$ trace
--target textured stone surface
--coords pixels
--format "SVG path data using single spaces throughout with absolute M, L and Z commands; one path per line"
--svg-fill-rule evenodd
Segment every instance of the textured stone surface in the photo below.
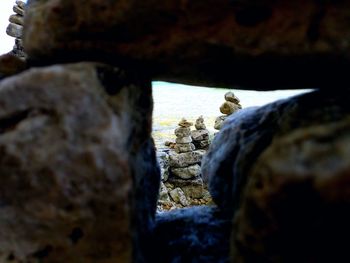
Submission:
M 188 137 L 177 137 L 175 140 L 176 144 L 187 144 L 192 142 L 192 140 L 191 136 L 186 136 Z
M 316 91 L 285 100 L 278 101 L 263 107 L 255 108 L 247 108 L 239 111 L 227 119 L 223 128 L 220 132 L 214 139 L 206 156 L 202 162 L 202 175 L 205 180 L 209 182 L 209 188 L 215 202 L 222 208 L 232 213 L 239 207 L 242 192 L 247 181 L 249 171 L 263 151 L 269 147 L 273 141 L 290 133 L 299 129 L 321 125 L 326 125 L 340 121 L 350 116 L 350 105 L 347 98 L 348 91 L 330 94 L 326 92 Z
M 27 69 L 27 65 L 25 61 L 22 60 L 15 55 L 10 53 L 0 56 L 0 80 L 6 77 L 8 77 L 19 73 Z
M 244 0 L 240 1 L 214 0 L 192 1 L 171 0 L 167 1 L 135 0 L 106 1 L 102 0 L 78 0 L 74 1 L 60 0 L 30 0 L 27 12 L 24 44 L 30 58 L 39 62 L 57 60 L 69 61 L 79 59 L 96 59 L 141 67 L 149 72 L 154 79 L 213 86 L 229 86 L 238 85 L 242 88 L 262 90 L 288 88 L 309 88 L 319 87 L 330 89 L 345 87 L 349 84 L 348 74 L 350 49 L 350 1 L 336 1 L 290 0 L 271 1 L 267 0 L 255 1 Z
M 200 176 L 201 170 L 200 166 L 197 164 L 182 168 L 172 168 L 171 170 L 172 174 L 180 178 L 185 179 L 191 179 Z
M 179 143 L 175 145 L 174 149 L 176 152 L 177 153 L 183 153 L 190 152 L 195 150 L 195 145 L 193 143 L 181 144 L 180 145 Z
M 208 140 L 209 138 L 209 131 L 205 129 L 201 129 L 203 130 L 195 130 L 191 131 L 191 136 L 193 140 L 194 141 L 199 142 L 197 141 Z
M 7 28 L 6 31 L 6 32 L 9 36 L 17 38 L 21 38 L 22 36 L 23 27 L 19 25 L 12 23 L 10 23 Z
M 232 102 L 228 101 L 224 102 L 220 107 L 220 112 L 224 114 L 230 115 L 242 108 L 240 106 Z
M 173 177 L 169 177 L 168 182 L 176 187 L 178 187 L 182 189 L 186 196 L 190 197 L 191 198 L 202 198 L 203 196 L 203 181 L 201 177 L 194 178 L 191 180 L 187 180 L 179 178 Z
M 181 188 L 175 188 L 169 192 L 169 194 L 174 202 L 177 203 L 178 203 L 185 207 L 189 205 L 189 204 L 186 198 L 185 194 Z
M 153 239 L 148 241 L 153 244 L 149 252 L 149 257 L 148 262 L 159 263 L 177 263 L 181 262 L 204 263 L 229 263 L 229 241 L 231 221 L 224 218 L 220 213 L 216 207 L 209 207 L 203 206 L 177 210 L 166 213 L 159 214 L 156 219 L 156 225 Z
M 33 69 L 0 82 L 0 219 L 0 262 L 7 262 L 143 262 L 141 255 L 144 248 L 140 245 L 146 237 L 154 216 L 159 185 L 159 170 L 156 163 L 153 143 L 150 139 L 152 102 L 150 81 L 139 76 L 135 77 L 115 68 L 100 64 L 82 63 L 79 64 Z
M 224 122 L 227 117 L 226 115 L 224 115 L 217 117 L 215 120 L 214 127 L 216 130 L 220 130 L 222 127 Z
M 177 137 L 181 138 L 190 136 L 191 134 L 191 128 L 189 127 L 178 127 L 180 128 L 176 128 L 174 132 L 176 136 Z
M 286 135 L 275 140 L 259 157 L 248 174 L 249 178 L 242 205 L 235 219 L 232 240 L 232 262 L 242 263 L 257 262 L 267 263 L 276 262 L 350 262 L 350 257 L 346 240 L 350 234 L 350 162 L 350 116 L 342 121 L 323 125 L 307 127 L 293 131 Z
M 184 153 L 176 154 L 178 153 L 170 153 L 169 156 L 169 163 L 170 167 L 179 168 L 184 167 L 198 163 L 200 163 L 205 153 L 205 151 L 203 150 L 196 150 L 196 151 Z
M 11 15 L 9 19 L 9 22 L 16 24 L 21 25 L 23 26 L 24 22 L 24 17 L 16 14 L 17 15 Z

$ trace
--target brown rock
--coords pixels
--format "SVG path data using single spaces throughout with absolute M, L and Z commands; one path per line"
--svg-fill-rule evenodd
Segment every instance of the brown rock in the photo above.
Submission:
M 16 0 L 16 5 L 20 8 L 24 10 L 26 5 L 26 3 L 25 2 L 20 0 Z
M 181 153 L 190 152 L 195 150 L 195 145 L 192 143 L 185 143 L 183 144 L 176 144 L 174 148 L 177 153 Z
M 224 97 L 225 97 L 225 100 L 233 103 L 238 104 L 240 103 L 240 99 L 239 101 L 238 97 L 235 96 L 233 92 L 227 92 Z
M 175 153 L 170 153 L 169 156 L 169 163 L 170 167 L 176 168 L 187 167 L 187 166 L 195 164 L 200 163 L 205 153 L 205 151 L 203 150 L 195 150 L 197 151 L 182 153 L 179 154 Z
M 224 102 L 220 107 L 220 112 L 224 114 L 230 115 L 237 111 L 237 110 L 241 109 L 241 106 L 232 102 L 228 101 Z
M 23 60 L 19 58 L 15 55 L 10 53 L 0 56 L 0 80 L 3 78 L 11 76 L 19 73 L 27 69 L 27 63 Z
M 151 83 L 140 77 L 135 78 L 118 69 L 100 64 L 82 63 L 77 64 L 34 69 L 25 72 L 15 77 L 6 79 L 0 82 L 0 204 L 0 262 L 6 262 L 10 259 L 16 262 L 121 262 L 142 262 L 142 241 L 146 236 L 156 209 L 156 201 L 159 183 L 159 172 L 156 164 L 154 150 L 150 137 L 152 100 L 151 95 Z
M 349 220 L 350 198 L 350 119 L 326 125 L 321 125 L 294 131 L 288 135 L 274 141 L 272 145 L 260 156 L 248 176 L 249 180 L 245 193 L 244 201 L 235 220 L 235 225 L 232 238 L 232 262 L 345 262 L 349 261 L 348 246 L 344 241 L 350 234 Z
M 6 31 L 7 34 L 12 37 L 18 38 L 22 38 L 22 35 L 23 27 L 19 25 L 12 23 L 10 23 L 7 28 Z
M 44 1 L 32 0 L 26 9 L 25 49 L 31 59 L 42 61 L 82 59 L 96 59 L 114 62 L 118 56 L 118 63 L 134 63 L 150 73 L 152 78 L 177 82 L 197 84 L 208 86 L 232 86 L 237 84 L 242 88 L 262 90 L 287 88 L 342 87 L 349 85 L 348 71 L 350 60 L 350 19 L 350 1 L 333 1 L 321 4 L 312 0 L 251 1 L 247 0 L 237 1 L 218 0 L 186 1 L 173 0 L 163 1 L 139 1 L 123 0 L 119 1 L 89 0 L 68 1 L 64 0 L 50 0 Z
M 187 144 L 192 142 L 192 140 L 191 136 L 186 136 L 188 137 L 184 137 L 180 138 L 181 137 L 176 138 L 176 144 Z
M 178 124 L 179 126 L 184 128 L 188 128 L 194 124 L 192 122 L 188 122 L 185 118 L 182 118 L 180 122 Z
M 23 26 L 24 22 L 24 17 L 19 15 L 11 15 L 9 19 L 9 22 L 19 25 Z
M 180 127 L 176 129 L 175 128 L 174 134 L 175 132 L 176 137 L 180 138 L 187 137 L 191 135 L 191 131 L 190 127 Z
M 24 8 L 23 10 L 20 6 L 16 5 L 14 6 L 13 7 L 13 11 L 17 14 L 23 16 L 24 16 Z

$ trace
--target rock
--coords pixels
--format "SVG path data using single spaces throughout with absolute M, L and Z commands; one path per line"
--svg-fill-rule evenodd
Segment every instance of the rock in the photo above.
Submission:
M 217 117 L 215 120 L 214 128 L 217 130 L 221 130 L 223 123 L 227 117 L 226 115 L 222 115 L 222 116 Z
M 195 126 L 196 129 L 198 130 L 202 130 L 206 129 L 206 125 L 204 124 L 204 120 L 203 116 L 200 116 L 200 117 L 196 119 Z
M 157 151 L 156 157 L 157 155 L 157 160 L 159 164 L 161 171 L 161 180 L 163 181 L 167 181 L 169 176 L 169 157 L 167 153 L 165 152 Z
M 188 128 L 194 124 L 192 122 L 188 122 L 185 118 L 181 118 L 183 119 L 178 123 L 179 126 L 184 128 Z
M 175 187 L 178 187 L 182 189 L 185 194 L 186 197 L 195 198 L 202 198 L 203 196 L 203 182 L 202 178 L 198 177 L 191 180 L 187 180 L 179 178 L 173 177 L 169 177 L 168 181 Z
M 170 202 L 169 193 L 168 195 L 168 190 L 162 181 L 160 184 L 159 197 L 159 201 L 164 202 Z
M 24 24 L 24 17 L 19 15 L 11 15 L 9 19 L 9 22 L 19 25 L 23 26 Z
M 10 53 L 0 56 L 0 80 L 6 77 L 8 77 L 19 73 L 25 70 L 28 66 L 26 62 L 20 59 L 16 56 Z
M 228 101 L 227 101 L 223 103 L 220 108 L 220 112 L 224 114 L 230 115 L 242 108 L 240 106 L 232 102 Z
M 214 201 L 223 209 L 233 214 L 240 207 L 241 196 L 246 184 L 248 177 L 248 171 L 251 170 L 261 154 L 276 140 L 293 132 L 302 129 L 327 125 L 338 122 L 350 117 L 350 106 L 346 95 L 348 91 L 344 90 L 343 92 L 334 93 L 330 94 L 322 91 L 315 91 L 291 98 L 275 102 L 262 107 L 258 107 L 243 109 L 239 111 L 232 116 L 228 117 L 223 128 L 212 141 L 210 149 L 202 162 L 202 175 L 205 180 L 209 182 L 209 189 Z M 300 152 L 295 154 L 298 156 L 304 154 Z
M 176 137 L 180 138 L 187 137 L 191 135 L 191 131 L 190 127 L 185 127 L 187 128 L 181 127 L 178 128 L 174 130 L 176 131 L 174 132 L 176 136 Z
M 16 0 L 16 4 L 20 9 L 24 10 L 26 5 L 26 3 L 24 1 Z
M 188 137 L 183 137 L 181 138 L 177 137 L 175 141 L 177 145 L 178 144 L 187 144 L 192 142 L 192 140 L 191 136 L 186 136 Z
M 15 44 L 12 51 L 10 53 L 14 55 L 23 60 L 27 59 L 26 58 L 26 55 L 23 49 L 23 47 L 22 40 L 21 40 L 17 38 L 15 40 Z
M 61 0 L 31 0 L 26 8 L 26 28 L 24 38 L 25 49 L 31 59 L 38 61 L 71 61 L 73 56 L 76 60 L 93 60 L 97 58 L 101 61 L 114 62 L 118 57 L 118 64 L 129 64 L 134 62 L 134 66 L 150 73 L 152 79 L 207 86 L 222 87 L 240 86 L 240 88 L 257 90 L 319 87 L 329 90 L 340 89 L 349 86 L 348 70 L 350 61 L 350 22 L 348 18 L 350 13 L 350 1 L 334 1 L 321 5 L 313 0 L 298 0 L 285 4 L 285 1 L 237 1 L 218 0 L 188 1 L 180 7 L 178 0 L 158 1 L 136 1 L 126 0 L 122 1 L 82 0 L 71 1 Z M 303 5 L 303 13 L 299 12 Z
M 181 188 L 175 188 L 175 189 L 170 191 L 169 193 L 174 202 L 178 203 L 185 207 L 189 205 L 185 195 Z
M 182 168 L 172 168 L 171 170 L 172 174 L 180 178 L 185 179 L 191 179 L 200 176 L 201 168 L 198 164 L 197 164 Z
M 209 138 L 209 131 L 205 129 L 205 130 L 203 129 L 201 130 L 195 130 L 191 131 L 191 136 L 193 141 L 199 141 L 208 140 Z
M 209 140 L 204 140 L 200 141 L 194 141 L 194 142 L 196 149 L 208 149 L 209 145 L 210 145 Z
M 12 23 L 10 23 L 7 28 L 6 31 L 6 32 L 9 36 L 17 38 L 21 38 L 22 36 L 23 27 L 19 25 Z
M 231 102 L 235 104 L 239 104 L 240 102 L 239 98 L 235 96 L 233 92 L 227 92 L 225 95 L 225 100 L 229 102 Z
M 153 244 L 152 248 L 149 251 L 149 255 L 148 262 L 159 263 L 191 262 L 204 263 L 229 262 L 229 240 L 231 228 L 231 221 L 224 218 L 216 207 L 201 206 L 175 210 L 167 213 L 158 214 L 156 218 L 156 224 L 153 237 L 149 242 Z
M 179 168 L 184 167 L 198 163 L 200 163 L 205 153 L 205 151 L 203 150 L 196 150 L 196 151 L 184 153 L 177 154 L 175 153 L 170 153 L 169 156 L 169 163 L 170 167 Z
M 195 150 L 195 145 L 193 143 L 181 144 L 177 143 L 179 144 L 176 144 L 174 150 L 175 148 L 176 153 L 180 153 L 191 152 Z
M 24 11 L 20 6 L 16 5 L 13 6 L 13 11 L 17 14 L 21 16 L 24 16 Z
M 249 179 L 245 191 L 241 207 L 235 218 L 232 240 L 232 262 L 312 262 L 348 262 L 350 258 L 348 251 L 348 245 L 344 243 L 350 232 L 349 220 L 350 198 L 350 117 L 339 121 L 297 129 L 279 138 L 275 139 L 256 161 L 252 169 L 247 175 Z M 271 261 L 266 259 L 276 259 Z
M 154 146 L 150 137 L 152 104 L 151 84 L 149 80 L 106 65 L 94 63 L 80 63 L 32 69 L 0 82 L 0 204 L 0 261 L 5 263 L 9 259 L 21 262 L 34 262 L 38 261 L 55 262 L 143 262 L 143 251 L 147 250 L 145 241 L 149 236 L 149 232 L 154 221 L 159 185 L 159 169 L 156 162 Z

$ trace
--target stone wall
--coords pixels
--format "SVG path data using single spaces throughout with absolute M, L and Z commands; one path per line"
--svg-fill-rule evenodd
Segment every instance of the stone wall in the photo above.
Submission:
M 0 262 L 45 262 L 49 263 L 72 262 L 102 263 L 183 262 L 281 263 L 298 262 L 349 262 L 348 246 L 350 194 L 350 107 L 348 102 L 349 28 L 349 4 L 345 1 L 148 1 L 101 1 L 31 0 L 25 8 L 24 49 L 28 58 L 17 64 L 19 58 L 8 54 L 0 58 Z M 153 107 L 151 81 L 157 79 L 216 85 L 240 84 L 245 88 L 271 89 L 292 87 L 317 89 L 308 93 L 260 107 L 242 109 L 226 119 L 202 161 L 202 178 L 208 183 L 215 205 L 183 209 L 156 215 L 160 172 L 151 135 Z

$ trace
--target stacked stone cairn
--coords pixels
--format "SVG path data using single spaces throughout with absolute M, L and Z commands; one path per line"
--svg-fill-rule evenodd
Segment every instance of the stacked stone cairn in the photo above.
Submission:
M 220 107 L 220 112 L 225 115 L 222 115 L 217 117 L 215 121 L 214 127 L 216 130 L 220 130 L 222 127 L 223 123 L 226 119 L 226 118 L 242 108 L 241 103 L 240 105 L 240 100 L 235 96 L 233 92 L 227 92 L 225 95 L 225 101 Z
M 209 146 L 209 132 L 206 128 L 206 125 L 205 125 L 203 116 L 201 116 L 196 120 L 195 125 L 196 130 L 191 131 L 191 135 L 193 142 L 194 146 L 195 144 L 196 149 L 200 149 L 207 150 Z
M 11 53 L 19 57 L 25 59 L 26 55 L 23 49 L 22 38 L 24 21 L 25 9 L 25 2 L 18 0 L 17 0 L 15 5 L 13 6 L 13 10 L 15 14 L 13 14 L 9 17 L 9 21 L 10 23 L 6 29 L 6 33 L 10 36 L 15 38 L 15 44 Z

